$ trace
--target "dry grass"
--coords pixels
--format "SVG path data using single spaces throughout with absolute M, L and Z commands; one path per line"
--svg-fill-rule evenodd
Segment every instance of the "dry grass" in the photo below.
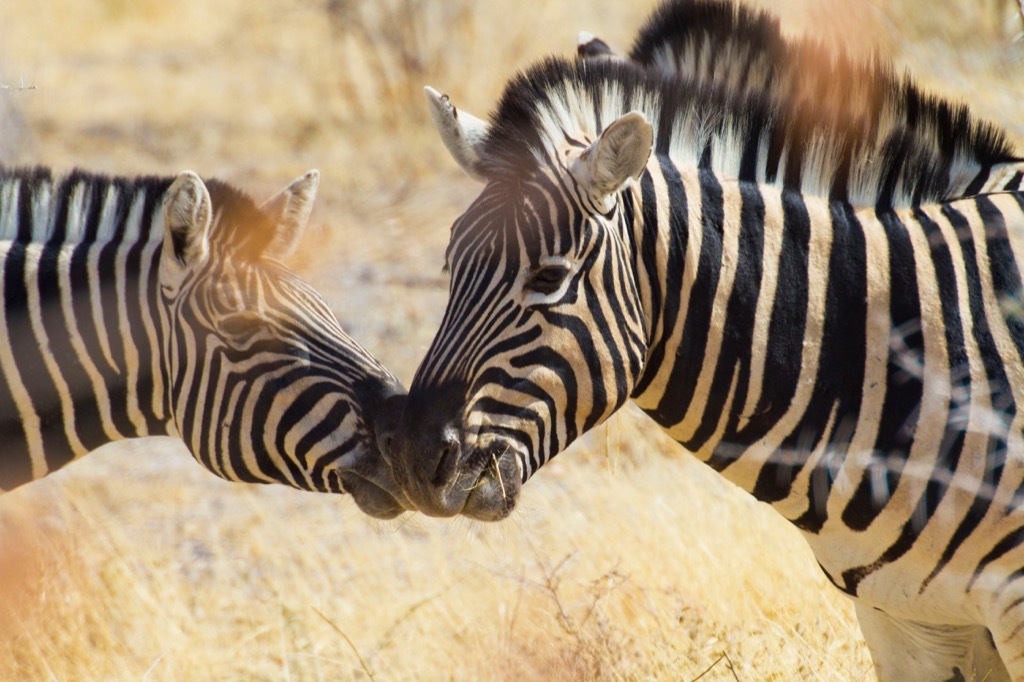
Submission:
M 870 664 L 847 601 L 827 584 L 799 535 L 778 517 L 689 459 L 634 411 L 626 411 L 552 463 L 530 483 L 515 517 L 498 526 L 410 517 L 385 525 L 369 522 L 347 499 L 223 483 L 202 471 L 174 441 L 119 443 L 45 480 L 0 497 L 0 680 L 337 680 L 693 679 L 712 680 L 871 679 Z M 266 195 L 311 166 L 325 175 L 311 245 L 294 263 L 328 297 L 348 329 L 408 381 L 439 320 L 444 301 L 441 256 L 449 224 L 478 189 L 457 172 L 430 130 L 419 90 L 427 82 L 452 93 L 460 104 L 482 115 L 489 109 L 508 74 L 546 52 L 570 52 L 578 29 L 588 29 L 624 48 L 653 1 L 563 0 L 542 3 L 399 0 L 222 0 L 62 2 L 6 0 L 0 6 L 0 83 L 35 87 L 0 91 L 0 150 L 6 160 L 127 173 L 174 172 L 188 166 Z M 934 87 L 969 98 L 982 113 L 1024 137 L 1021 45 L 1011 45 L 1010 3 L 843 0 L 762 1 L 782 11 L 788 27 L 840 36 L 855 50 L 881 46 Z

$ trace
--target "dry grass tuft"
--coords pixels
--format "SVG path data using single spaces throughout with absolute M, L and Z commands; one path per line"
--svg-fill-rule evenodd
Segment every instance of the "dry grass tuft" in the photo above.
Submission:
M 848 601 L 829 586 L 797 531 L 687 457 L 636 411 L 627 410 L 554 461 L 530 483 L 514 518 L 497 526 L 411 517 L 380 525 L 363 518 L 348 499 L 224 483 L 198 468 L 179 444 L 169 440 L 113 445 L 52 477 L 0 497 L 0 680 L 490 680 L 551 679 L 852 680 L 873 675 Z M 29 0 L 0 2 L 0 82 L 33 84 L 32 90 L 0 90 L 0 151 L 6 161 L 131 173 L 172 173 L 188 167 L 267 195 L 312 166 L 324 171 L 316 223 L 294 265 L 329 297 L 346 327 L 407 381 L 441 318 L 446 287 L 440 269 L 449 225 L 479 189 L 457 171 L 432 132 L 422 101 L 422 85 L 434 85 L 480 116 L 491 108 L 507 76 L 547 52 L 571 53 L 578 30 L 589 30 L 625 49 L 653 1 L 567 0 L 538 3 L 404 0 L 126 1 L 63 3 L 59 10 Z M 1023 45 L 1010 42 L 1020 28 L 1001 19 L 1013 4 L 863 0 L 758 0 L 782 13 L 787 27 L 842 39 L 851 50 L 887 50 L 931 86 L 969 99 L 977 109 L 1024 139 Z

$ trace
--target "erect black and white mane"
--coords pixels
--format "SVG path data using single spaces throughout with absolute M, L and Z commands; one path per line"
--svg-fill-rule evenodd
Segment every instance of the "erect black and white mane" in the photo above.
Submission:
M 786 38 L 776 15 L 728 0 L 667 0 L 647 19 L 629 54 L 629 60 L 646 68 L 707 83 L 714 82 L 734 93 L 760 93 L 773 100 L 787 126 L 806 131 L 833 131 L 838 144 L 851 150 L 840 163 L 868 163 L 881 165 L 889 175 L 914 172 L 918 164 L 909 162 L 915 155 L 947 176 L 946 187 L 933 182 L 934 191 L 916 198 L 920 201 L 937 201 L 981 191 L 991 167 L 1023 160 L 1001 129 L 973 117 L 966 105 L 924 93 L 907 74 L 898 75 L 889 61 L 877 54 L 855 61 L 840 46 L 833 50 L 813 38 Z
M 17 201 L 18 213 L 8 212 L 0 223 L 0 241 L 57 246 L 65 244 L 158 243 L 165 237 L 161 202 L 175 177 L 113 177 L 77 170 L 56 178 L 48 167 L 21 169 L 0 167 L 0 190 L 8 199 L 7 204 Z M 209 180 L 205 182 L 215 211 L 210 230 L 211 244 L 244 258 L 257 258 L 274 238 L 273 226 L 267 216 L 247 194 L 229 184 L 216 180 Z
M 969 169 L 976 174 L 980 161 L 1015 159 L 1004 134 L 993 126 L 975 121 L 966 108 L 921 93 L 907 81 L 864 77 L 865 85 L 881 87 L 887 101 L 914 112 L 919 125 L 935 126 L 939 134 L 922 136 L 901 125 L 889 125 L 883 112 L 856 124 L 839 104 L 818 100 L 818 108 L 788 106 L 771 93 L 669 74 L 621 60 L 567 60 L 551 57 L 513 78 L 507 85 L 483 145 L 480 171 L 487 178 L 517 176 L 531 172 L 567 140 L 590 141 L 616 118 L 630 111 L 641 111 L 655 127 L 655 152 L 672 157 L 676 162 L 708 168 L 721 176 L 785 186 L 810 194 L 848 201 L 854 204 L 883 207 L 939 201 L 947 198 L 952 176 Z

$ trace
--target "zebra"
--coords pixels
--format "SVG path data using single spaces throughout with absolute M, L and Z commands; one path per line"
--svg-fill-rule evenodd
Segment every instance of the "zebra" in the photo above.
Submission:
M 321 295 L 280 262 L 295 249 L 307 224 L 319 182 L 319 171 L 311 170 L 261 206 L 230 185 L 185 171 L 175 177 L 109 177 L 78 170 L 56 177 L 49 168 L 0 169 L 0 443 L 0 490 L 8 490 L 42 477 L 106 443 L 127 438 L 166 435 L 179 437 L 202 466 L 226 480 L 254 483 L 280 483 L 304 490 L 351 494 L 362 510 L 381 519 L 394 517 L 408 506 L 376 441 L 394 427 L 405 391 L 395 377 L 343 331 Z
M 487 186 L 454 225 L 444 260 L 450 273 L 449 301 L 438 331 L 414 377 L 390 451 L 395 477 L 416 509 L 429 515 L 499 520 L 512 513 L 525 482 L 552 457 L 631 399 L 688 451 L 790 520 L 804 535 L 828 579 L 851 597 L 880 679 L 1024 679 L 1024 409 L 1024 327 L 1020 263 L 1024 262 L 1024 193 L 1017 191 L 926 202 L 918 178 L 933 168 L 903 163 L 893 172 L 877 164 L 835 172 L 847 159 L 830 147 L 826 129 L 816 135 L 774 119 L 773 100 L 694 82 L 688 87 L 626 61 L 545 59 L 509 81 L 489 124 L 450 106 L 438 127 L 455 158 Z M 770 145 L 775 126 L 786 130 L 785 145 Z M 780 169 L 772 181 L 763 170 L 773 163 Z
M 933 180 L 920 186 L 925 193 L 916 199 L 940 201 L 962 196 L 1020 189 L 1024 174 L 1024 163 L 1000 130 L 973 117 L 967 106 L 932 97 L 922 91 L 908 74 L 898 75 L 889 61 L 877 54 L 858 60 L 847 55 L 840 46 L 828 46 L 811 37 L 786 38 L 775 14 L 728 0 L 666 0 L 645 20 L 627 57 L 619 54 L 604 40 L 584 31 L 579 35 L 577 53 L 580 58 L 627 60 L 670 76 L 722 85 L 734 93 L 757 93 L 771 98 L 788 126 L 831 130 L 832 143 L 856 148 L 860 166 L 878 162 L 897 172 L 901 164 L 921 169 L 924 159 L 907 157 L 909 139 L 928 144 L 915 152 L 931 155 Z M 776 132 L 779 140 L 786 139 L 785 129 Z M 842 165 L 836 171 L 848 172 Z

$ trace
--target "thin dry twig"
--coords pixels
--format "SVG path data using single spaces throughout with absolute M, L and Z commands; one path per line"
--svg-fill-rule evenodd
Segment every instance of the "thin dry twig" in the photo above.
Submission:
M 382 636 L 378 639 L 374 654 L 390 646 L 399 627 L 410 617 L 422 607 L 429 604 L 446 593 L 451 589 L 452 585 L 448 585 L 442 589 L 415 602 L 394 620 Z
M 363 659 L 357 648 L 349 637 L 332 621 L 316 607 L 311 607 L 314 611 L 342 637 L 355 654 L 365 674 L 370 678 L 371 682 L 375 682 L 376 678 Z
M 727 669 L 731 672 L 736 682 L 740 682 L 739 678 L 736 672 L 733 664 L 727 653 L 728 652 L 723 652 L 711 665 L 690 682 L 696 682 L 707 675 L 709 673 L 723 660 L 725 660 Z
M 500 467 L 497 456 L 492 453 L 492 457 L 495 467 L 495 469 L 502 494 L 502 499 L 505 500 L 507 499 L 506 491 L 503 482 L 502 476 L 500 471 Z

